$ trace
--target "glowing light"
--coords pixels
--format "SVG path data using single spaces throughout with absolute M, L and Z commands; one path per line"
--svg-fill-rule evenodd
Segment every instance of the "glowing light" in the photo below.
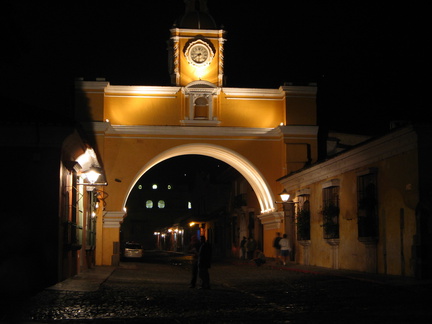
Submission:
M 92 167 L 89 171 L 83 174 L 88 180 L 91 184 L 94 184 L 97 180 L 101 174 L 101 172 L 97 169 Z
M 201 80 L 206 73 L 207 68 L 205 67 L 196 67 L 195 70 L 195 74 L 198 79 Z
M 290 196 L 286 190 L 285 188 L 279 195 L 281 198 L 283 202 L 287 202 Z

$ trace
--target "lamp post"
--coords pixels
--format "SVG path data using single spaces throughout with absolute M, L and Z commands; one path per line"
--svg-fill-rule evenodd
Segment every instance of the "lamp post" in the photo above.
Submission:
M 279 195 L 282 201 L 278 202 L 277 200 L 275 203 L 280 204 L 282 204 L 283 210 L 284 230 L 287 235 L 288 235 L 288 239 L 290 240 L 292 251 L 291 249 L 290 257 L 293 262 L 295 259 L 295 237 L 294 232 L 295 234 L 294 226 L 295 228 L 293 213 L 294 215 L 293 208 L 295 202 L 291 201 L 289 201 L 290 195 L 286 190 L 285 187 L 284 189 Z M 287 219 L 291 217 L 293 217 L 292 222 L 288 222 Z M 289 215 L 287 215 L 287 210 L 288 212 L 289 210 Z M 288 206 L 290 206 L 290 209 L 288 210 Z

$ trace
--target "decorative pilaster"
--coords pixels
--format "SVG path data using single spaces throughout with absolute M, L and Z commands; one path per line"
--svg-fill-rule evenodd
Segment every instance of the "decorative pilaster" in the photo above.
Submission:
M 261 223 L 264 227 L 264 230 L 279 229 L 283 226 L 284 213 L 282 212 L 271 212 L 267 213 L 261 214 L 257 216 Z
M 297 242 L 303 247 L 303 264 L 305 265 L 309 265 L 310 263 L 310 249 L 311 241 L 309 240 L 301 240 Z
M 333 269 L 339 269 L 339 249 L 340 239 L 326 239 L 327 245 L 328 243 L 331 247 L 332 266 Z
M 125 215 L 125 211 L 107 211 L 103 216 L 103 228 L 120 228 L 121 222 L 122 222 Z

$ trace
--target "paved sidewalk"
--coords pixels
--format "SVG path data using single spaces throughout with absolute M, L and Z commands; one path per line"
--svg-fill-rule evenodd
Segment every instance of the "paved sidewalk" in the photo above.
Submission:
M 291 262 L 284 267 L 271 259 L 258 268 L 254 262 L 236 259 L 215 261 L 211 269 L 212 290 L 188 289 L 190 278 L 190 257 L 176 253 L 157 252 L 138 262 L 122 262 L 116 267 L 98 266 L 48 288 L 22 303 L 20 308 L 11 308 L 0 323 L 24 323 L 73 322 L 82 323 L 165 323 L 170 322 L 185 323 L 288 323 L 298 324 L 311 323 L 324 323 L 323 318 L 331 319 L 330 323 L 431 323 L 432 314 L 426 297 L 432 294 L 432 282 L 413 279 L 299 265 Z
M 274 260 L 270 259 L 261 267 L 270 268 L 276 270 L 297 272 L 313 274 L 319 274 L 343 277 L 363 281 L 375 282 L 376 283 L 394 285 L 405 285 L 422 286 L 432 288 L 432 280 L 420 280 L 410 277 L 406 277 L 368 273 L 356 271 L 344 270 L 302 265 L 291 262 L 286 265 L 277 264 Z M 77 291 L 97 291 L 101 285 L 106 281 L 117 267 L 113 266 L 97 266 L 72 277 L 45 289 L 52 290 Z M 225 260 L 219 263 L 231 264 L 240 267 L 257 267 L 253 261 L 233 259 Z M 177 254 L 171 258 L 172 263 L 187 263 L 191 260 L 189 256 L 181 255 Z M 121 263 L 119 267 L 127 267 L 127 263 Z
M 52 286 L 45 289 L 52 290 L 80 291 L 97 291 L 102 283 L 108 279 L 108 278 L 117 267 L 111 266 L 96 266 L 96 267 L 86 270 L 75 276 L 67 279 Z
M 422 285 L 432 287 L 432 280 L 421 280 L 411 277 L 405 277 L 393 275 L 389 275 L 363 272 L 359 271 L 327 268 L 315 266 L 297 264 L 293 262 L 289 262 L 285 265 L 279 264 L 273 259 L 269 258 L 263 266 L 268 268 L 305 273 L 326 275 L 349 278 L 356 280 L 372 282 L 383 284 L 396 285 Z M 253 261 L 241 260 L 231 260 L 231 263 L 238 266 L 256 266 Z

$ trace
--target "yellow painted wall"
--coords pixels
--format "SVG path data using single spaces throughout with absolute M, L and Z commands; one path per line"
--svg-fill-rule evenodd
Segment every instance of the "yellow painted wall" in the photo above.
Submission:
M 270 136 L 250 135 L 242 137 L 240 131 L 234 135 L 225 135 L 223 131 L 216 135 L 201 135 L 197 138 L 184 132 L 180 132 L 176 135 L 159 132 L 154 134 L 148 133 L 119 134 L 110 129 L 97 131 L 96 138 L 97 150 L 101 156 L 108 184 L 104 189 L 108 195 L 106 210 L 117 212 L 122 210 L 133 180 L 137 177 L 144 166 L 157 155 L 180 145 L 195 143 L 209 143 L 229 149 L 243 156 L 255 166 L 267 182 L 271 192 L 276 198 L 282 186 L 275 180 L 285 175 L 287 171 L 285 138 L 281 133 Z M 188 98 L 180 88 L 172 87 L 134 87 L 120 86 L 92 87 L 92 83 L 87 83 L 80 89 L 79 96 L 84 93 L 87 100 L 81 100 L 81 105 L 76 108 L 86 110 L 81 117 L 96 121 L 109 120 L 109 125 L 133 126 L 171 126 L 182 127 L 180 121 L 189 117 Z M 218 129 L 225 127 L 244 129 L 273 129 L 285 122 L 286 114 L 284 91 L 258 91 L 253 98 L 250 93 L 242 96 L 242 90 L 230 94 L 229 99 L 223 89 L 213 101 L 213 114 L 220 122 L 219 126 L 212 126 Z M 106 228 L 99 224 L 98 230 L 96 258 L 97 264 L 110 265 L 112 261 L 113 242 L 119 242 L 119 228 Z M 264 252 L 271 255 L 273 253 L 272 246 L 275 231 L 271 230 L 263 236 Z M 308 141 L 315 150 L 316 138 L 312 137 Z M 293 154 L 299 159 L 303 151 Z M 290 138 L 290 143 L 296 142 L 296 138 Z M 298 139 L 303 143 L 306 140 L 302 137 Z M 314 123 L 315 119 L 311 117 L 309 122 Z M 260 214 L 262 210 L 256 210 L 255 214 Z M 307 122 L 307 115 L 303 121 Z
M 220 119 L 223 126 L 244 127 L 273 128 L 278 126 L 284 121 L 285 113 L 285 104 L 284 100 L 278 99 L 269 100 L 269 99 L 262 100 L 255 98 L 240 98 L 242 97 L 227 99 L 224 93 L 221 97 Z
M 194 139 L 189 140 L 180 138 L 147 137 L 137 138 L 119 137 L 105 139 L 105 149 L 104 162 L 109 184 L 107 188 L 109 195 L 110 210 L 121 210 L 128 188 L 141 169 L 152 159 L 157 155 L 173 147 L 191 143 L 201 142 Z M 210 143 L 230 149 L 245 157 L 259 170 L 260 170 L 274 192 L 278 193 L 281 187 L 274 179 L 280 178 L 283 174 L 283 170 L 280 163 L 282 152 L 277 148 L 281 145 L 277 140 L 269 141 L 253 141 L 227 139 L 213 140 Z M 123 181 L 120 183 L 115 181 L 116 178 Z
M 104 118 L 109 120 L 111 124 L 118 125 L 179 125 L 181 119 L 179 107 L 180 105 L 180 95 L 176 97 L 165 98 L 151 97 L 142 98 L 138 96 L 116 97 L 107 97 L 105 100 L 105 109 Z
M 339 269 L 346 269 L 369 272 L 375 272 L 396 275 L 414 276 L 411 260 L 413 241 L 416 229 L 415 206 L 411 201 L 418 201 L 418 195 L 416 191 L 418 184 L 417 151 L 410 151 L 352 171 L 341 174 L 331 178 L 340 180 L 340 212 L 339 221 L 340 239 L 337 262 Z M 376 245 L 376 253 L 365 244 L 358 240 L 357 213 L 357 172 L 368 168 L 377 168 L 378 172 L 377 183 L 379 211 L 379 239 Z M 322 208 L 322 183 L 331 179 L 327 179 L 299 189 L 310 188 L 311 229 L 310 265 L 332 268 L 334 263 L 332 256 L 332 248 L 323 237 L 322 218 L 320 212 Z M 297 261 L 303 264 L 303 248 L 297 244 Z M 401 208 L 404 213 L 403 229 L 401 232 Z M 404 246 L 400 247 L 403 239 Z M 405 259 L 403 264 L 402 253 Z M 295 192 L 290 193 L 295 197 Z

